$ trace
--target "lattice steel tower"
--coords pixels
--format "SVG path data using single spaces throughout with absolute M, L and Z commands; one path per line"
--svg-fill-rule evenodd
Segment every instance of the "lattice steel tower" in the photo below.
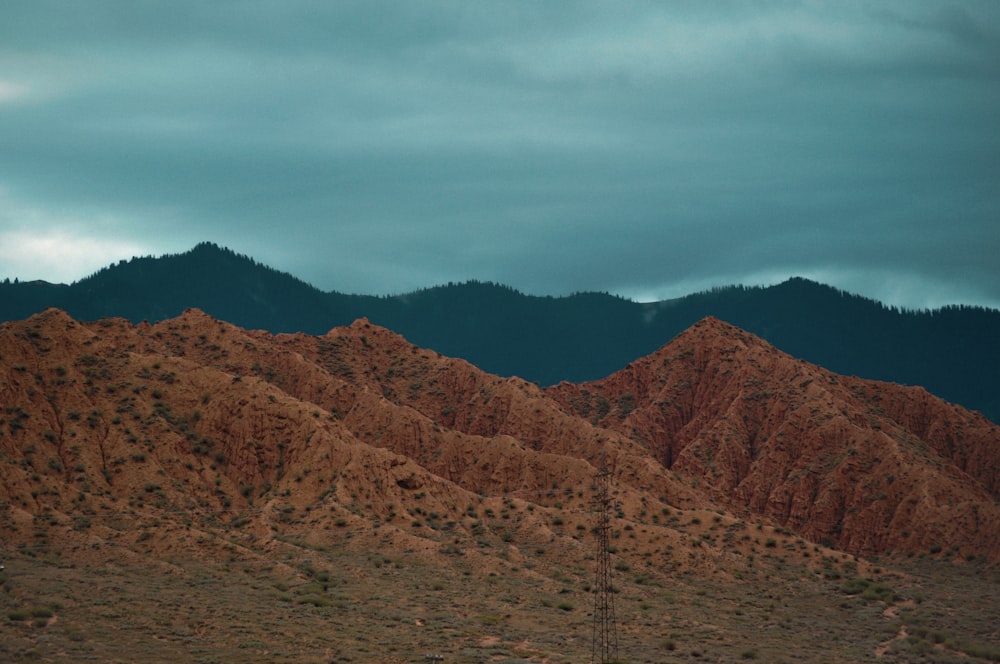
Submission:
M 611 482 L 611 474 L 603 458 L 596 480 L 596 493 L 594 499 L 596 522 L 594 530 L 597 541 L 597 555 L 596 578 L 594 597 L 592 659 L 593 664 L 604 664 L 617 660 L 618 656 L 617 630 L 611 574 L 609 539 L 611 524 L 612 501 L 610 488 Z

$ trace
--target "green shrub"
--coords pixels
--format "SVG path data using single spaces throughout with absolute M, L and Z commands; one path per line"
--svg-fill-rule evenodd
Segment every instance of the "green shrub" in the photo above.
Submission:
M 331 603 L 327 598 L 314 594 L 310 594 L 298 598 L 298 604 L 310 604 L 316 607 L 323 607 L 327 606 Z
M 861 594 L 862 599 L 869 600 L 876 600 L 888 603 L 896 600 L 896 593 L 889 587 L 884 584 L 876 583 L 868 586 Z
M 995 662 L 1000 662 L 1000 646 L 994 646 L 975 643 L 966 643 L 961 646 L 961 650 L 970 656 Z
M 840 591 L 845 594 L 852 595 L 856 595 L 860 594 L 866 590 L 870 584 L 868 580 L 860 577 L 856 577 L 846 580 L 840 587 Z

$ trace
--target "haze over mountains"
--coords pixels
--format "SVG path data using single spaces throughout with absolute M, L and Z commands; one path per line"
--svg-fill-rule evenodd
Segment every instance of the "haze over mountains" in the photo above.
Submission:
M 0 284 L 0 320 L 19 320 L 53 306 L 64 310 L 81 321 L 116 315 L 134 322 L 165 320 L 192 306 L 247 329 L 320 334 L 363 317 L 399 333 L 417 345 L 467 360 L 492 374 L 518 376 L 541 385 L 599 379 L 659 347 L 705 316 L 714 316 L 764 338 L 782 350 L 839 373 L 925 387 L 933 393 L 1000 420 L 1000 344 L 1000 311 L 961 306 L 932 311 L 902 311 L 799 278 L 771 287 L 728 287 L 664 302 L 636 303 L 606 294 L 583 293 L 562 297 L 527 296 L 502 285 L 477 282 L 451 284 L 391 297 L 327 293 L 224 248 L 206 242 L 183 254 L 123 260 L 69 286 L 36 282 Z

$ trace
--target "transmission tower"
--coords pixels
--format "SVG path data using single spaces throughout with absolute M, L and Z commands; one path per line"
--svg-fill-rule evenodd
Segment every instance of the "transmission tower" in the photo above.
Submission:
M 604 664 L 617 660 L 618 656 L 617 630 L 611 574 L 609 543 L 612 504 L 611 491 L 611 474 L 603 458 L 596 480 L 596 493 L 594 499 L 596 522 L 594 530 L 597 541 L 597 555 L 595 595 L 593 618 L 592 664 Z

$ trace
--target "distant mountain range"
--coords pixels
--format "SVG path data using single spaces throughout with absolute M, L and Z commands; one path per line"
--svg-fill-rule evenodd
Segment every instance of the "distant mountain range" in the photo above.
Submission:
M 0 320 L 20 320 L 54 306 L 82 321 L 119 316 L 134 322 L 171 319 L 192 306 L 243 328 L 319 334 L 362 318 L 397 332 L 416 345 L 464 359 L 493 374 L 519 377 L 544 385 L 597 380 L 650 353 L 704 317 L 714 316 L 759 336 L 785 352 L 841 374 L 924 387 L 940 397 L 980 411 L 1000 423 L 1000 311 L 958 305 L 931 311 L 904 311 L 798 277 L 772 287 L 730 286 L 662 302 L 638 303 L 604 293 L 581 293 L 563 297 L 528 296 L 500 284 L 473 282 L 443 285 L 389 298 L 321 291 L 298 279 L 214 244 L 204 243 L 182 254 L 124 260 L 70 285 L 33 282 L 0 283 Z

